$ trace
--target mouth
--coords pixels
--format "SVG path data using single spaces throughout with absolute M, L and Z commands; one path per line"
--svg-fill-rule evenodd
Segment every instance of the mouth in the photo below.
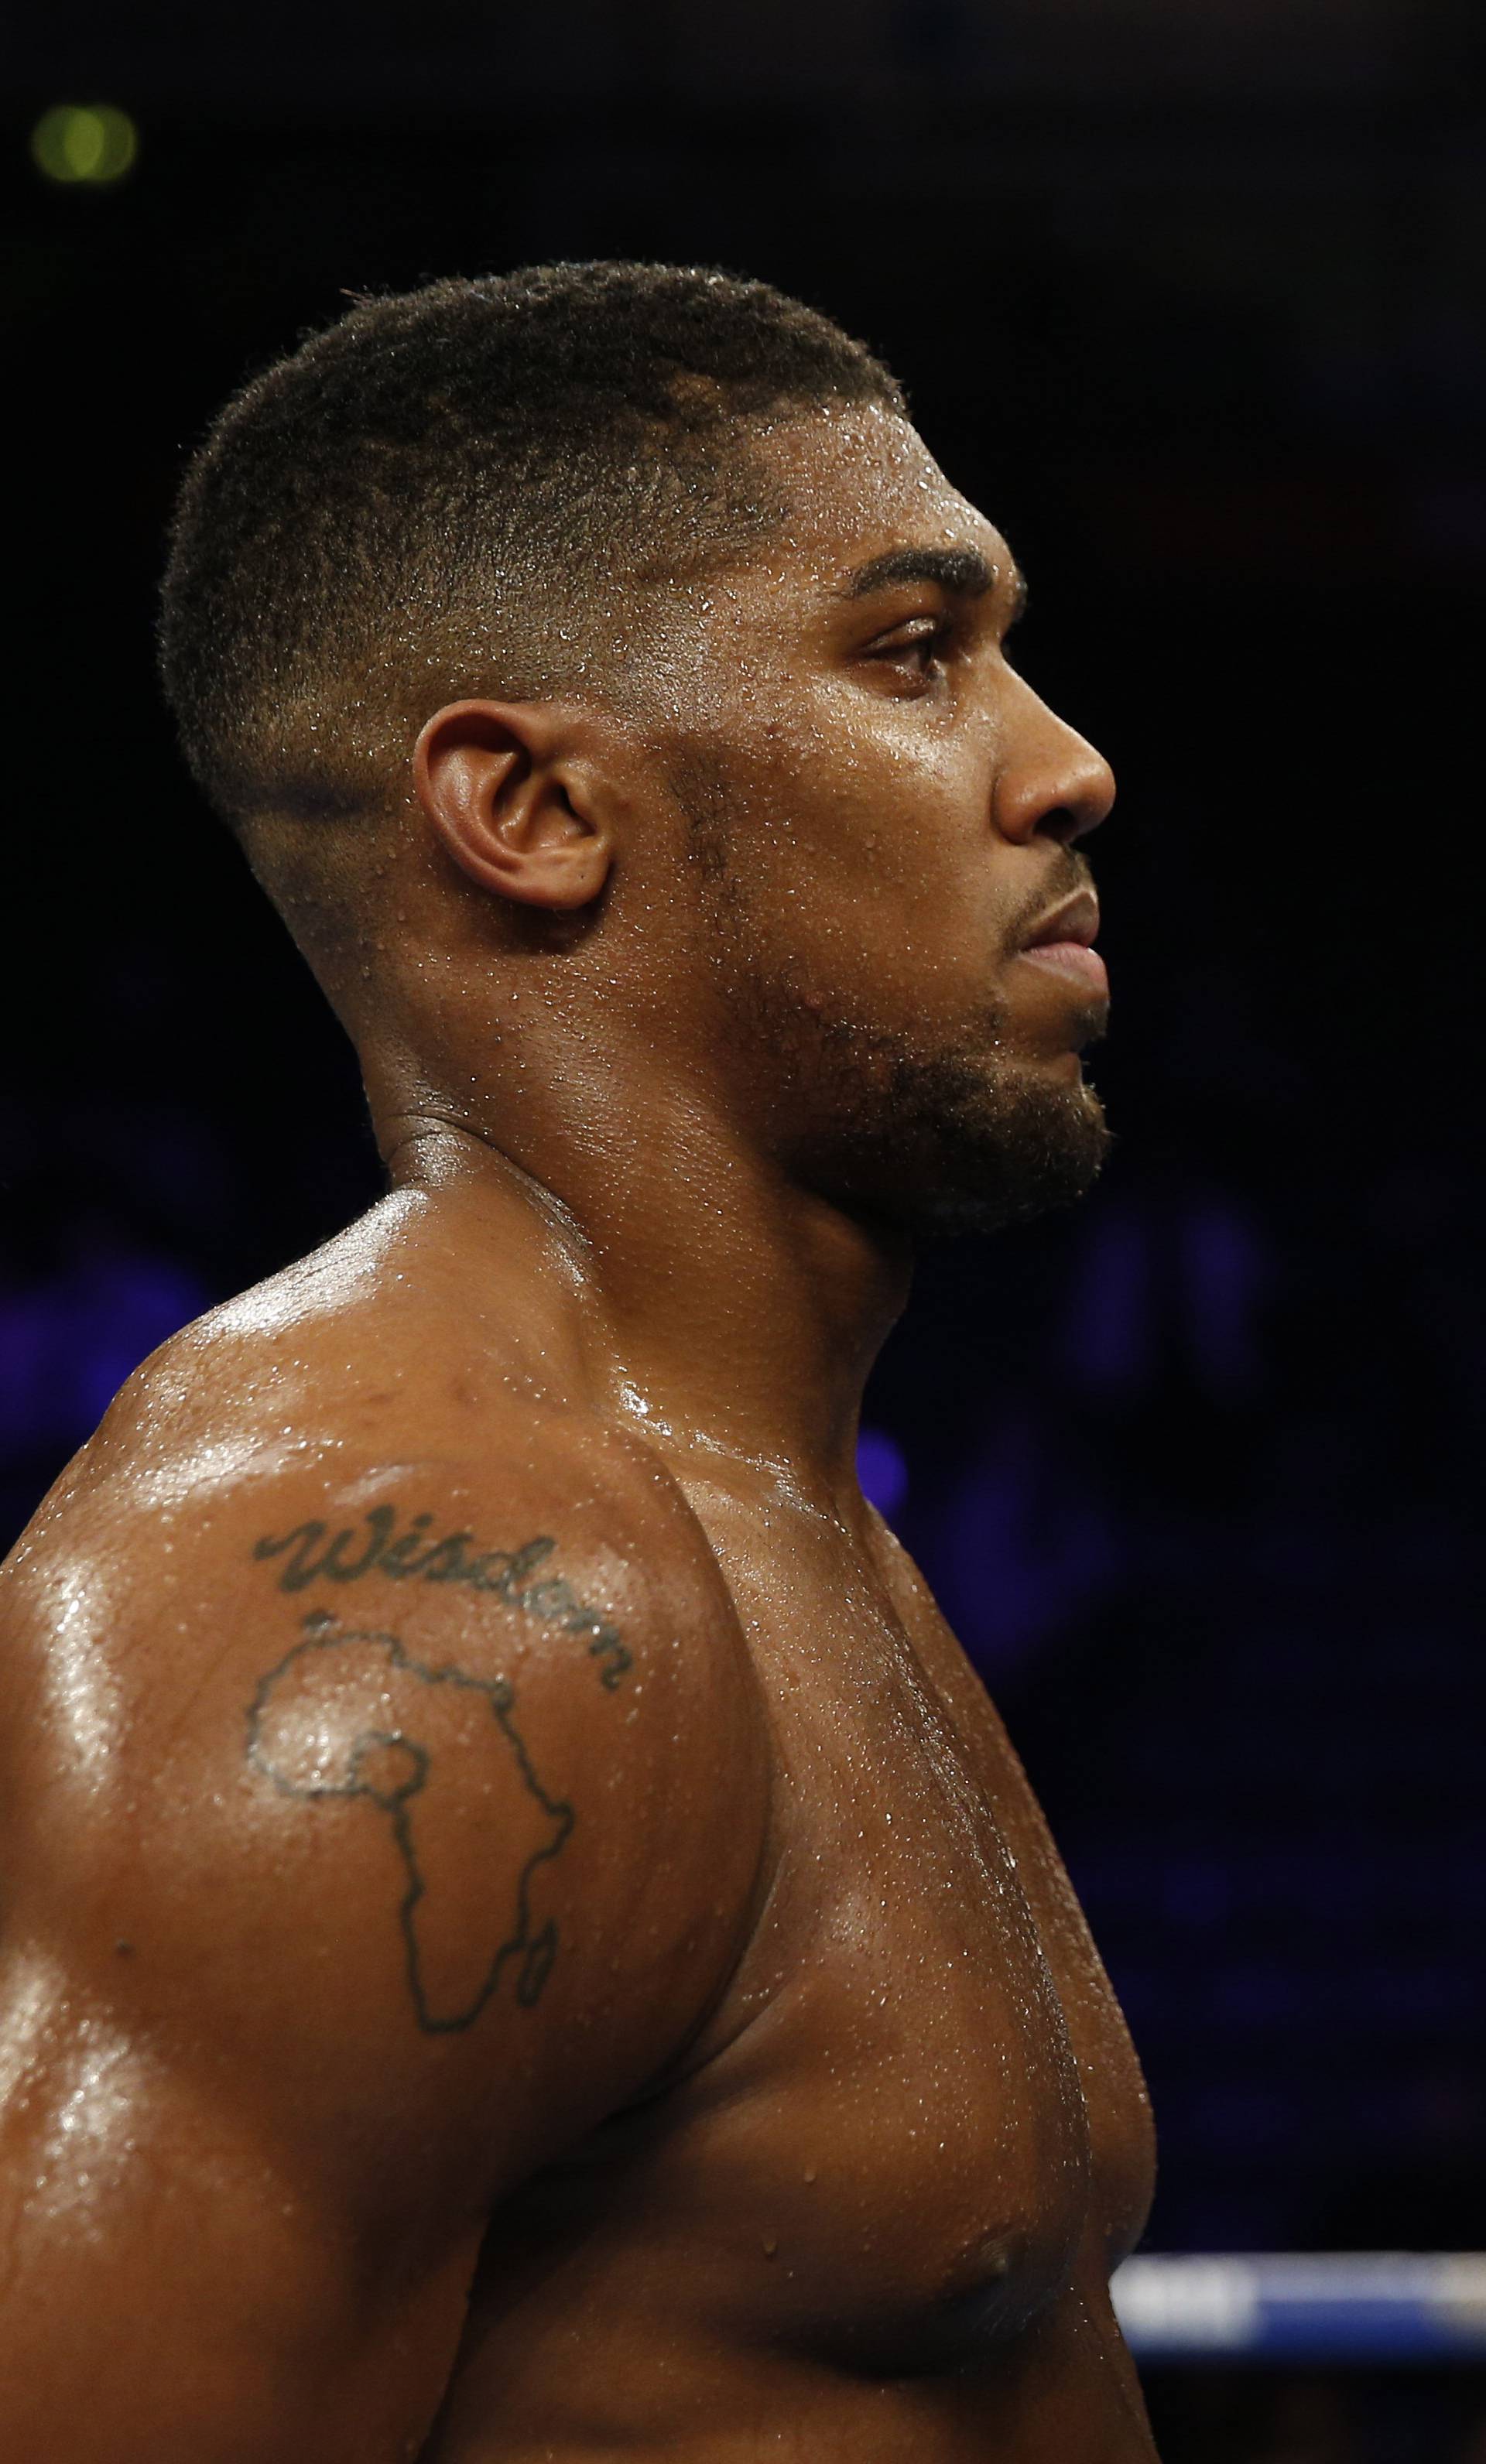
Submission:
M 1059 904 L 1037 923 L 1015 955 L 1046 971 L 1057 973 L 1088 994 L 1106 1001 L 1110 990 L 1104 960 L 1093 945 L 1099 924 L 1099 905 L 1092 889 L 1083 889 Z

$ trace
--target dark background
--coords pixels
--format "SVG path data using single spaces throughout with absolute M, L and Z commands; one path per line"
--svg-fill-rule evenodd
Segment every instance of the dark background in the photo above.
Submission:
M 631 254 L 720 262 L 798 291 L 886 353 L 945 468 L 1009 533 L 1033 583 L 1019 663 L 1115 762 L 1120 812 L 1093 848 L 1116 995 L 1114 1036 L 1093 1066 L 1121 1144 L 1098 1194 L 1077 1214 L 931 1258 L 872 1393 L 873 1479 L 893 1511 L 1001 1700 L 1054 1820 L 1146 2059 L 1163 2137 L 1154 2249 L 1479 2247 L 1486 2243 L 1478 1481 L 1486 1345 L 1475 1091 L 1480 991 L 1486 357 L 1486 12 L 1392 0 L 759 0 L 749 9 L 380 0 L 354 8 L 69 10 L 10 33 L 3 182 L 11 557 L 0 1105 L 0 1546 L 10 1539 L 134 1361 L 186 1317 L 326 1235 L 378 1189 L 348 1049 L 175 757 L 151 673 L 158 542 L 183 456 L 229 388 L 362 288 L 553 257 Z M 1155 2386 L 1170 2454 L 1259 2464 L 1486 2457 L 1486 2412 L 1465 2380 L 1304 2387 L 1174 2375 Z M 49 183 L 28 150 L 47 105 L 101 99 L 133 114 L 138 162 L 112 186 Z

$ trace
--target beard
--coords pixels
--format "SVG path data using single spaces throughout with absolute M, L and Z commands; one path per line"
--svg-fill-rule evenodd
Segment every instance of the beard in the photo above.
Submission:
M 785 1066 L 783 1104 L 796 1118 L 804 1096 L 805 1125 L 790 1144 L 793 1173 L 834 1201 L 920 1236 L 948 1237 L 989 1232 L 1075 1202 L 1092 1188 L 1114 1143 L 1098 1095 L 1080 1075 L 1054 1082 L 1043 1066 L 1009 1047 L 1002 1012 L 992 1010 L 954 1048 L 930 1048 L 918 1037 L 838 1022 L 823 1027 L 796 1004 L 762 1003 L 769 1023 L 769 1048 Z

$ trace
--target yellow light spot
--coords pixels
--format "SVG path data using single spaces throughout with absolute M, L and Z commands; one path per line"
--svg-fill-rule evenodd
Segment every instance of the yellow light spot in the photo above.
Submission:
M 33 160 L 45 177 L 65 184 L 104 184 L 120 179 L 131 166 L 138 152 L 138 132 L 132 120 L 122 111 L 108 104 L 78 105 L 57 105 L 44 114 L 32 133 L 31 148 Z

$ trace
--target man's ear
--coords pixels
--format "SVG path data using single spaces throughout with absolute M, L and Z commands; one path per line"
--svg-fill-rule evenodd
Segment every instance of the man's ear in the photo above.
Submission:
M 411 776 L 419 802 L 443 848 L 472 880 L 514 902 L 553 911 L 575 911 L 596 900 L 609 877 L 614 851 L 603 794 L 595 793 L 589 766 L 575 752 L 567 715 L 550 705 L 465 700 L 442 707 L 423 727 L 414 751 Z

